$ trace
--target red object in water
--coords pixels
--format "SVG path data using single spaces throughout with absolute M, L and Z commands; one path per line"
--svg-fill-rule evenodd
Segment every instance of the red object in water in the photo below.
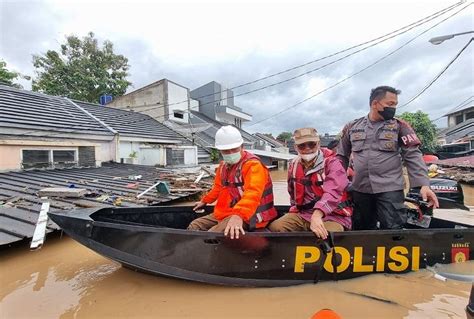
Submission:
M 311 319 L 343 319 L 337 313 L 332 310 L 328 309 L 323 309 L 319 311 L 312 316 Z
M 423 155 L 423 159 L 426 164 L 434 163 L 438 161 L 440 159 L 437 156 L 433 155 Z

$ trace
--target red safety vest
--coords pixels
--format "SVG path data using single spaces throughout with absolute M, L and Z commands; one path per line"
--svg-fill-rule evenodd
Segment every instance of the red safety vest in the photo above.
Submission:
M 246 152 L 242 158 L 236 165 L 232 165 L 230 170 L 228 169 L 228 165 L 226 164 L 221 171 L 221 182 L 223 186 L 228 187 L 232 198 L 232 201 L 229 206 L 232 207 L 241 199 L 245 187 L 242 175 L 242 167 L 248 160 L 257 160 L 261 162 L 259 158 L 253 154 Z M 249 227 L 251 230 L 256 228 L 256 224 L 258 223 L 270 221 L 277 217 L 277 212 L 274 206 L 274 201 L 271 177 L 267 170 L 267 181 L 258 207 L 254 215 L 250 219 Z
M 320 200 L 324 193 L 322 185 L 323 185 L 325 177 L 325 173 L 322 169 L 307 176 L 305 175 L 303 166 L 299 160 L 296 164 L 296 166 L 294 161 L 290 163 L 289 169 L 291 173 L 290 180 L 293 184 L 295 195 L 295 203 L 298 210 L 303 210 L 312 209 L 318 200 Z M 337 207 L 333 212 L 334 213 L 343 216 L 352 216 L 353 211 L 351 198 L 347 191 L 344 191 L 341 200 Z M 326 170 L 328 160 L 335 156 L 335 153 L 325 148 L 320 148 L 324 157 L 324 170 Z M 311 192 L 315 194 L 315 199 L 309 202 L 305 202 L 304 197 L 307 192 Z

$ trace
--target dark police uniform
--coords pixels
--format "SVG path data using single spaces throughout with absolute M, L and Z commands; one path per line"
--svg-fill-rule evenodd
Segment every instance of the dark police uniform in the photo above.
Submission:
M 338 156 L 347 167 L 352 152 L 353 158 L 354 177 L 352 186 L 355 209 L 353 219 L 353 229 L 375 229 L 378 220 L 382 229 L 394 229 L 403 227 L 407 219 L 404 204 L 402 160 L 408 170 L 410 187 L 429 186 L 429 181 L 426 167 L 422 159 L 422 154 L 419 148 L 420 142 L 414 131 L 408 123 L 399 119 L 394 119 L 374 122 L 370 121 L 369 116 L 365 116 L 349 123 L 344 127 L 337 151 Z

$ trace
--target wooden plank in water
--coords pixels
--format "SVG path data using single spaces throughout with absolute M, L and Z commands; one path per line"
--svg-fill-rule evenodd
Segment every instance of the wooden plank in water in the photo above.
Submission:
M 41 209 L 33 236 L 32 241 L 30 247 L 30 249 L 36 249 L 41 248 L 44 242 L 44 239 L 46 235 L 46 229 L 48 218 L 47 212 L 48 213 L 49 212 L 50 204 L 50 203 L 46 201 L 42 205 Z

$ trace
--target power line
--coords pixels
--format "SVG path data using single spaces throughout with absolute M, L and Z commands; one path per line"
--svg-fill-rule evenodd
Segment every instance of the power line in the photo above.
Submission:
M 459 6 L 463 2 L 460 2 L 427 17 L 431 17 L 426 21 L 420 23 L 418 22 L 428 19 L 426 18 L 422 19 L 414 23 L 410 24 L 410 28 L 397 34 L 376 43 L 353 52 L 327 64 L 294 77 L 281 81 L 253 90 L 234 95 L 234 97 L 248 94 L 287 82 L 335 63 L 367 49 L 411 30 L 416 27 L 420 26 L 433 20 Z M 384 57 L 375 63 L 357 73 L 356 73 L 345 79 L 311 97 L 300 102 L 288 108 L 294 107 L 322 93 L 352 77 L 364 71 L 384 59 Z M 423 32 L 405 44 L 407 44 L 428 31 L 460 12 L 470 5 L 469 4 L 436 24 Z M 140 111 L 140 113 L 147 114 L 145 112 L 155 109 L 163 108 L 166 106 L 183 103 L 189 101 L 187 100 L 182 102 L 178 102 L 171 104 L 153 107 Z M 123 124 L 132 124 L 146 121 L 155 120 L 159 118 L 165 118 L 166 114 L 158 117 L 146 119 L 142 119 L 134 121 L 122 123 Z M 75 131 L 73 130 L 67 132 L 63 131 L 47 135 L 40 135 L 43 136 L 49 136 L 67 133 L 72 133 Z M 226 99 L 220 99 L 201 105 L 201 106 L 221 101 Z M 252 126 L 266 120 L 266 118 L 251 125 Z M 70 127 L 81 129 L 82 125 Z M 389 54 L 391 55 L 403 47 L 403 46 Z M 274 114 L 272 117 L 282 113 L 284 111 Z M 18 135 L 19 136 L 25 135 L 29 132 Z M 184 112 L 190 113 L 190 111 L 186 110 Z M 372 40 L 365 43 L 372 42 L 374 41 Z M 215 96 L 216 93 L 210 94 Z M 395 31 L 388 34 L 393 34 Z M 347 51 L 348 49 L 339 52 Z M 108 119 L 114 118 L 113 116 Z M 383 36 L 376 39 L 384 37 Z M 407 28 L 405 27 L 401 29 Z M 359 46 L 364 44 L 360 44 Z M 332 55 L 338 54 L 336 53 Z M 36 130 L 32 132 L 38 131 Z
M 466 99 L 453 108 L 444 115 L 442 115 L 437 118 L 433 120 L 431 120 L 432 123 L 435 122 L 440 119 L 446 116 L 446 114 L 449 114 L 453 112 L 457 109 L 461 108 L 468 104 L 473 102 L 474 100 L 472 99 L 474 96 L 472 95 Z
M 330 86 L 303 100 L 283 109 L 280 111 L 268 117 L 253 123 L 248 126 L 253 126 L 260 123 L 277 116 L 315 97 L 346 81 L 353 77 L 354 77 L 363 72 L 394 54 L 421 36 L 434 28 L 457 14 L 472 4 L 469 4 L 461 9 L 425 30 L 420 33 L 406 42 L 396 49 L 385 55 L 379 59 L 360 70 L 341 80 Z
M 465 2 L 461 1 L 434 13 L 414 22 L 395 30 L 383 35 L 361 43 L 313 60 L 269 75 L 258 79 L 243 83 L 239 85 L 229 88 L 229 90 L 234 90 L 246 86 L 257 83 L 270 78 L 304 67 L 340 54 L 376 41 L 384 38 L 408 28 L 409 29 L 394 36 L 396 36 L 405 33 L 413 28 L 428 22 L 450 11 L 463 4 Z M 219 95 L 227 90 L 220 91 L 197 97 L 194 99 L 199 99 L 211 96 Z M 182 101 L 156 106 L 160 108 L 180 104 L 187 102 L 189 100 L 184 100 Z M 215 100 L 209 103 L 214 103 L 225 99 L 221 99 L 219 100 Z M 307 74 L 306 72 L 300 76 Z M 274 85 L 280 84 L 279 82 Z M 254 90 L 249 93 L 255 92 Z M 239 96 L 245 94 L 240 94 Z M 391 37 L 386 40 L 394 37 Z
M 424 88 L 407 102 L 399 107 L 399 109 L 400 109 L 408 105 L 420 96 L 430 87 L 443 75 L 446 71 L 456 60 L 462 53 L 470 44 L 474 39 L 474 38 L 471 38 L 467 43 L 456 55 L 441 71 L 441 72 L 432 79 Z
M 259 88 L 243 92 L 238 94 L 234 94 L 235 97 L 246 95 L 253 93 L 291 81 L 309 74 L 341 61 L 363 51 L 408 32 L 413 29 L 429 22 L 441 16 L 462 4 L 460 3 L 454 5 L 408 25 L 402 28 L 379 37 L 329 55 L 309 62 L 266 77 L 242 84 L 232 88 L 230 90 L 258 82 L 264 79 L 270 78 L 299 68 L 337 55 L 372 42 L 376 43 L 372 44 L 355 51 L 335 60 L 318 67 L 281 81 L 276 82 Z M 151 110 L 163 108 L 173 105 L 181 104 L 186 102 L 189 100 L 183 100 L 183 101 L 151 107 L 140 112 L 145 112 Z M 221 98 L 199 105 L 204 106 L 225 100 L 228 98 Z M 225 91 L 221 91 L 194 98 L 197 99 L 218 95 Z M 379 42 L 374 42 L 381 39 Z M 390 38 L 386 36 L 391 35 Z
M 234 95 L 236 97 L 246 95 L 288 82 L 322 69 L 326 67 L 341 61 L 363 51 L 364 51 L 379 44 L 409 31 L 416 27 L 420 26 L 429 22 L 437 18 L 448 11 L 437 15 L 421 23 L 415 24 L 416 25 L 411 24 L 411 27 L 405 30 L 380 41 L 350 53 L 346 55 L 331 62 L 325 64 L 319 67 L 305 72 L 287 79 L 270 84 L 262 87 Z M 145 109 L 139 112 L 145 112 L 164 107 L 168 105 L 164 105 L 156 106 Z M 226 100 L 226 98 L 223 98 L 215 100 L 200 105 L 198 106 L 203 106 Z M 162 115 L 164 116 L 154 117 L 157 119 L 166 118 L 166 115 Z M 214 95 L 220 93 L 214 93 L 206 96 Z M 462 11 L 466 7 L 457 12 Z

